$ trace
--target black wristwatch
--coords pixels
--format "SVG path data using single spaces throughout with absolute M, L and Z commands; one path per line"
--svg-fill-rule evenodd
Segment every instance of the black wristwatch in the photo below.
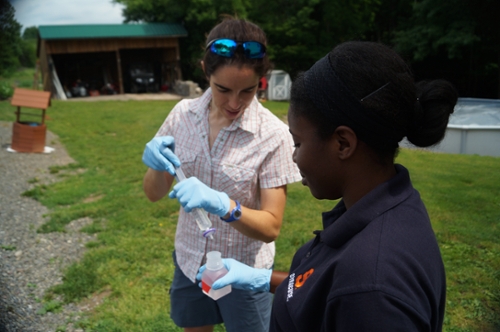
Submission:
M 220 217 L 221 219 L 222 220 L 226 222 L 232 222 L 236 220 L 239 220 L 241 216 L 242 215 L 240 202 L 237 200 L 235 200 L 236 206 L 231 212 L 229 218 L 227 219 L 222 218 L 224 217 Z

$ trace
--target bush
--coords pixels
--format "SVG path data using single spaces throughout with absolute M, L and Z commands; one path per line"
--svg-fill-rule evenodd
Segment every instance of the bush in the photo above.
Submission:
M 25 67 L 32 68 L 35 66 L 36 62 L 36 41 L 28 40 L 21 40 L 20 45 L 21 53 L 19 56 L 19 61 L 22 67 Z
M 11 77 L 20 66 L 20 63 L 18 59 L 12 54 L 0 54 L 0 76 L 6 78 L 7 78 Z
M 4 100 L 9 98 L 12 97 L 14 89 L 12 87 L 9 83 L 4 81 L 0 81 L 0 100 Z
M 28 80 L 22 80 L 24 81 L 19 81 L 19 84 L 18 82 L 17 87 L 22 88 L 32 89 L 33 85 L 33 82 Z

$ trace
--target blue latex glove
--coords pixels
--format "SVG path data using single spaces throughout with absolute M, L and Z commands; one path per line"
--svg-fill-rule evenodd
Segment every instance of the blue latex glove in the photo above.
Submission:
M 202 208 L 208 212 L 223 217 L 229 212 L 230 204 L 230 200 L 227 194 L 223 192 L 220 192 L 210 188 L 195 177 L 190 177 L 176 184 L 173 189 L 169 194 L 169 198 L 177 198 L 181 205 L 182 205 L 186 212 L 191 212 L 192 209 L 197 208 Z
M 181 163 L 178 157 L 174 153 L 174 138 L 171 136 L 160 136 L 154 138 L 146 144 L 142 159 L 143 163 L 150 168 L 159 171 L 166 171 L 172 175 L 175 175 L 175 167 L 179 167 Z
M 216 290 L 224 287 L 230 284 L 233 287 L 237 289 L 261 292 L 268 292 L 270 288 L 270 283 L 272 271 L 271 269 L 259 269 L 251 267 L 236 260 L 231 258 L 227 259 L 222 259 L 223 263 L 229 272 L 223 277 L 215 281 L 212 286 L 212 289 Z M 201 280 L 203 272 L 207 266 L 203 265 L 199 270 L 196 279 Z

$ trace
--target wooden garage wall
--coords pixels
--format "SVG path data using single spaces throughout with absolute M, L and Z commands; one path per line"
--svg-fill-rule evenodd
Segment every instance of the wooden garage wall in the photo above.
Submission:
M 180 60 L 179 47 L 177 38 L 167 38 L 142 38 L 104 39 L 84 39 L 62 40 L 47 40 L 46 49 L 47 54 L 83 53 L 90 52 L 102 52 L 113 51 L 121 49 L 159 48 L 176 48 L 177 60 Z
M 53 94 L 55 93 L 52 82 L 52 76 L 50 72 L 48 55 L 46 51 L 46 42 L 47 41 L 43 40 L 40 43 L 39 56 L 40 64 L 40 68 L 42 75 L 43 87 L 44 91 L 49 91 Z

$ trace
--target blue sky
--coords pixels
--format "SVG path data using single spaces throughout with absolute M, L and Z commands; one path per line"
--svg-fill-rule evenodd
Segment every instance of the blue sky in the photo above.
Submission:
M 87 24 L 116 24 L 123 23 L 122 11 L 123 5 L 114 3 L 110 0 L 13 0 L 8 0 L 15 9 L 15 19 L 25 28 L 33 26 L 48 25 Z

